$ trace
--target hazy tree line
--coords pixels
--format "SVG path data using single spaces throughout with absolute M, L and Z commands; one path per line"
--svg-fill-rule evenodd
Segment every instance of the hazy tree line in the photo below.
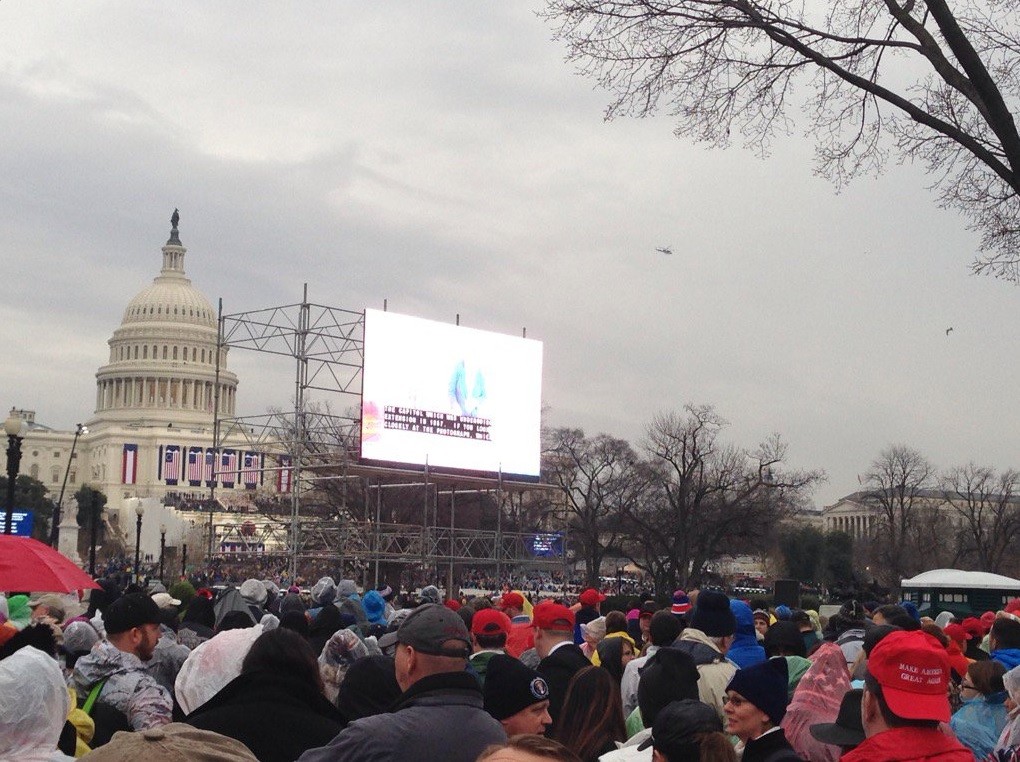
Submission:
M 822 476 L 821 472 L 792 469 L 786 462 L 787 447 L 777 434 L 749 449 L 723 440 L 722 433 L 728 423 L 710 406 L 687 405 L 682 411 L 659 414 L 648 424 L 644 438 L 638 445 L 604 434 L 588 438 L 580 429 L 560 428 L 546 431 L 543 480 L 563 488 L 570 542 L 577 558 L 585 560 L 587 580 L 597 581 L 602 560 L 611 553 L 621 553 L 650 574 L 658 594 L 699 585 L 707 578 L 710 562 L 724 554 L 765 554 L 775 543 L 782 520 L 790 516 Z

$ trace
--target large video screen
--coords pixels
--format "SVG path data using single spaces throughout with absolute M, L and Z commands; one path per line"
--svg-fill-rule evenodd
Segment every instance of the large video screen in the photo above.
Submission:
M 535 479 L 539 476 L 542 342 L 376 310 L 366 310 L 364 371 L 363 375 L 361 457 L 368 461 L 496 473 Z

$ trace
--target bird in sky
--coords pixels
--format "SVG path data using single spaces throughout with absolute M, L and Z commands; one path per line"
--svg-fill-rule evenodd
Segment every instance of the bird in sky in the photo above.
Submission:
M 945 332 L 947 337 L 953 330 L 953 327 L 948 327 Z
M 673 255 L 672 247 L 664 246 L 662 247 L 657 247 L 656 250 L 658 252 L 665 255 Z

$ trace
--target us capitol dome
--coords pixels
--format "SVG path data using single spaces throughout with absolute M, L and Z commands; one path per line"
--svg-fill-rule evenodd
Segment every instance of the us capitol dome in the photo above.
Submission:
M 168 548 L 183 542 L 198 523 L 194 505 L 202 500 L 218 509 L 243 510 L 260 493 L 290 492 L 290 482 L 283 469 L 285 455 L 258 450 L 245 432 L 236 424 L 221 432 L 219 444 L 213 440 L 217 402 L 220 420 L 235 418 L 238 377 L 227 368 L 227 348 L 218 349 L 218 314 L 185 273 L 185 249 L 179 237 L 179 213 L 174 209 L 169 238 L 161 249 L 162 267 L 154 280 L 131 299 L 109 341 L 107 362 L 97 370 L 94 412 L 80 432 L 56 430 L 37 422 L 35 410 L 11 409 L 28 424 L 23 441 L 20 472 L 40 480 L 55 503 L 63 490 L 60 550 L 73 559 L 77 534 L 74 495 L 84 483 L 107 495 L 107 513 L 129 546 L 134 544 L 135 497 L 146 507 L 141 541 L 147 555 L 160 546 L 160 527 L 165 528 Z M 217 529 L 217 538 L 227 543 L 222 531 Z
M 95 417 L 89 426 L 101 426 L 103 422 L 132 422 L 138 425 L 155 424 L 211 428 L 218 383 L 220 416 L 234 416 L 238 380 L 235 374 L 227 370 L 227 349 L 219 351 L 217 379 L 217 314 L 206 298 L 186 277 L 184 264 L 186 249 L 180 242 L 176 209 L 170 236 L 162 251 L 162 268 L 152 284 L 141 290 L 127 305 L 121 323 L 109 341 L 109 361 L 96 374 L 97 387 Z

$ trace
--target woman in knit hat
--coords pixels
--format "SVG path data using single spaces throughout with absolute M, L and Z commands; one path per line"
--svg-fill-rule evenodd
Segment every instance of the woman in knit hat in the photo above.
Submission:
M 738 670 L 727 685 L 724 712 L 727 732 L 739 738 L 738 748 L 743 747 L 741 762 L 784 762 L 801 759 L 787 742 L 780 724 L 785 715 L 788 701 L 787 688 L 788 677 L 786 660 L 782 658 L 773 658 L 763 663 Z

